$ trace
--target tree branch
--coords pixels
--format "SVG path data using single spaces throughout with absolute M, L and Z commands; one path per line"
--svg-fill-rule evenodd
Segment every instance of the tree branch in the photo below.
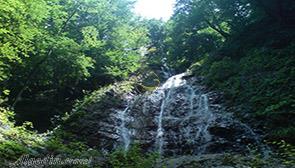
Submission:
M 205 21 L 209 26 L 210 27 L 216 31 L 226 39 L 228 39 L 228 38 L 230 35 L 222 30 L 218 28 L 212 23 L 208 20 L 206 19 L 204 19 Z

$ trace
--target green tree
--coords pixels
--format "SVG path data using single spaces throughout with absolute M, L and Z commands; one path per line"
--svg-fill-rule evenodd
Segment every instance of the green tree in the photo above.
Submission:
M 117 80 L 122 80 L 139 68 L 143 59 L 140 52 L 140 48 L 148 43 L 147 30 L 145 25 L 134 16 L 131 10 L 134 1 L 126 0 L 116 0 L 112 1 L 106 0 L 99 1 L 95 0 L 81 0 L 77 1 L 59 0 L 49 1 L 43 0 L 39 1 L 5 0 L 0 2 L 1 11 L 0 18 L 1 21 L 0 26 L 0 86 L 1 90 L 6 92 L 2 96 L 7 97 L 7 93 L 10 91 L 9 99 L 8 103 L 15 108 L 17 113 L 25 109 L 24 104 L 35 107 L 38 112 L 36 103 L 49 104 L 50 107 L 42 106 L 48 108 L 47 112 L 55 114 L 66 109 L 69 109 L 73 100 L 83 95 L 83 90 L 92 90 L 111 83 Z

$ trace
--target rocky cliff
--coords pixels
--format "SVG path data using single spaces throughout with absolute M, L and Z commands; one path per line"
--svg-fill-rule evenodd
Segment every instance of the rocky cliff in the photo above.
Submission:
M 68 128 L 75 134 L 84 136 L 89 145 L 94 146 L 106 152 L 119 148 L 123 148 L 127 151 L 131 144 L 139 144 L 146 151 L 158 152 L 164 156 L 168 156 L 210 154 L 234 152 L 235 153 L 245 153 L 249 152 L 249 145 L 254 146 L 265 152 L 265 148 L 261 143 L 260 137 L 250 127 L 233 117 L 233 115 L 222 106 L 222 99 L 219 93 L 210 91 L 204 86 L 200 85 L 200 78 L 193 77 L 185 73 L 170 77 L 164 84 L 153 91 L 142 93 L 136 92 L 134 86 L 124 90 L 122 85 L 107 89 L 103 92 L 94 94 L 97 98 L 86 104 L 82 104 L 80 108 L 75 110 L 80 113 L 72 125 L 69 119 Z

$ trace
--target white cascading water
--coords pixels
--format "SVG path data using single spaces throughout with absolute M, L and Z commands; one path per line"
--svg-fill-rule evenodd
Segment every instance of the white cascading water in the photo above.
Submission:
M 163 58 L 161 59 L 162 65 L 161 69 L 164 75 L 164 78 L 167 79 L 172 76 L 171 74 L 171 70 L 168 66 L 167 63 L 167 58 Z
M 128 128 L 126 126 L 126 122 L 128 118 L 126 115 L 126 114 L 130 108 L 129 103 L 126 108 L 122 111 L 123 110 L 119 111 L 118 110 L 117 117 L 120 121 L 121 123 L 119 127 L 118 126 L 117 131 L 120 136 L 121 142 L 122 142 L 124 147 L 124 151 L 128 151 L 130 143 L 131 143 L 130 137 L 130 133 Z
M 162 85 L 159 89 L 164 97 L 161 104 L 161 109 L 158 118 L 158 127 L 157 131 L 156 142 L 158 146 L 158 150 L 161 155 L 163 151 L 164 139 L 164 130 L 162 125 L 164 112 L 166 108 L 169 104 L 173 97 L 171 97 L 171 94 L 173 94 L 174 89 L 182 85 L 184 81 L 180 78 L 182 78 L 184 74 L 180 74 L 172 77 L 167 80 L 167 82 Z
M 209 106 L 208 96 L 205 94 L 201 94 L 199 100 L 199 105 L 195 115 L 202 117 L 203 117 L 202 121 L 204 122 L 199 126 L 199 130 L 198 135 L 196 138 L 200 138 L 201 136 L 203 144 L 199 149 L 199 153 L 201 153 L 205 151 L 206 149 L 207 142 L 211 141 L 212 138 L 210 132 L 209 134 L 208 127 L 209 127 L 211 122 L 214 120 L 214 116 L 212 112 L 210 111 Z
M 181 131 L 183 137 L 190 143 L 200 143 L 205 144 L 211 140 L 211 136 L 208 130 L 209 125 L 214 119 L 214 115 L 210 112 L 209 107 L 208 98 L 206 94 L 196 94 L 195 90 L 192 85 L 187 84 L 183 78 L 186 74 L 182 74 L 171 77 L 167 81 L 167 82 L 162 85 L 158 90 L 162 93 L 163 99 L 161 105 L 160 112 L 158 118 L 158 126 L 156 139 L 156 143 L 158 148 L 158 151 L 161 155 L 163 152 L 163 147 L 165 144 L 165 130 L 163 127 L 163 122 L 168 120 L 181 121 L 182 123 L 187 122 L 193 118 L 198 118 L 199 121 L 197 127 L 194 128 L 190 126 L 183 127 Z M 186 113 L 185 117 L 181 117 L 175 116 L 170 114 L 171 108 L 170 109 L 171 103 L 175 103 L 178 92 L 174 91 L 180 88 L 184 89 L 184 93 L 185 93 L 184 97 L 186 98 L 185 103 L 187 103 L 189 108 Z M 196 128 L 198 130 L 192 130 Z
M 189 115 L 193 115 L 194 113 L 194 100 L 196 95 L 194 89 L 190 86 L 188 84 L 188 94 L 190 94 L 189 99 L 189 103 L 190 111 Z
M 238 141 L 228 139 L 233 145 L 237 144 L 246 138 L 255 136 L 255 133 L 248 127 L 235 121 L 231 118 L 217 113 L 215 106 L 209 103 L 209 97 L 210 93 L 205 94 L 202 86 L 195 84 L 194 78 L 188 79 L 187 73 L 182 73 L 171 77 L 161 86 L 154 91 L 145 93 L 136 97 L 127 98 L 129 103 L 125 109 L 117 110 L 115 116 L 119 122 L 116 127 L 118 138 L 125 150 L 127 152 L 132 140 L 145 145 L 146 149 L 151 150 L 157 150 L 160 155 L 168 155 L 191 154 L 195 155 L 207 153 L 212 151 L 212 144 L 218 147 L 223 145 L 218 144 L 221 138 L 220 143 L 223 143 L 226 138 L 227 131 L 227 127 L 233 129 L 237 126 L 235 132 L 230 136 L 236 136 Z M 218 134 L 218 131 L 225 131 L 225 133 Z M 217 136 L 221 137 L 215 141 Z

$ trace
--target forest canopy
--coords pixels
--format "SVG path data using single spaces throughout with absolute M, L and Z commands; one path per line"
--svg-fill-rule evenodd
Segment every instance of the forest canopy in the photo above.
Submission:
M 50 152 L 85 155 L 89 156 L 89 148 L 95 147 L 81 141 L 89 138 L 84 134 L 71 139 L 75 131 L 69 129 L 77 125 L 78 119 L 86 116 L 95 112 L 82 108 L 95 100 L 102 110 L 109 103 L 120 104 L 116 94 L 108 91 L 117 91 L 121 94 L 134 91 L 138 94 L 150 93 L 169 77 L 176 74 L 186 72 L 195 77 L 209 90 L 222 94 L 223 104 L 233 115 L 257 130 L 262 134 L 264 140 L 271 141 L 287 150 L 287 155 L 294 157 L 294 149 L 290 150 L 295 141 L 295 94 L 295 0 L 176 0 L 173 14 L 169 20 L 146 19 L 134 14 L 134 0 L 1 0 L 0 5 L 0 142 L 0 159 L 14 160 L 25 153 L 31 153 L 30 149 L 39 149 L 43 147 Z M 128 164 L 119 159 L 125 158 L 142 160 L 137 164 L 152 163 L 157 155 L 139 156 L 140 150 L 137 146 L 127 155 L 115 152 L 111 157 L 119 164 Z M 53 131 L 53 138 L 46 142 L 42 140 L 41 133 Z M 5 153 L 16 150 L 12 155 Z M 89 121 L 85 120 L 79 126 Z
M 92 90 L 111 83 L 117 80 L 121 80 L 127 78 L 129 74 L 134 73 L 140 67 L 142 60 L 140 48 L 146 45 L 149 41 L 147 34 L 147 29 L 142 21 L 131 12 L 131 7 L 134 2 L 126 0 L 116 0 L 112 1 L 106 0 L 99 1 L 95 0 L 68 1 L 62 0 L 46 1 L 48 0 L 33 1 L 13 0 L 6 0 L 0 3 L 0 17 L 1 21 L 0 28 L 1 43 L 0 48 L 0 78 L 1 96 L 3 100 L 9 99 L 3 103 L 8 104 L 17 109 L 25 109 L 30 105 L 39 107 L 48 106 L 44 111 L 52 111 L 46 117 L 51 117 L 55 114 L 59 114 L 60 108 L 82 95 L 83 90 Z

